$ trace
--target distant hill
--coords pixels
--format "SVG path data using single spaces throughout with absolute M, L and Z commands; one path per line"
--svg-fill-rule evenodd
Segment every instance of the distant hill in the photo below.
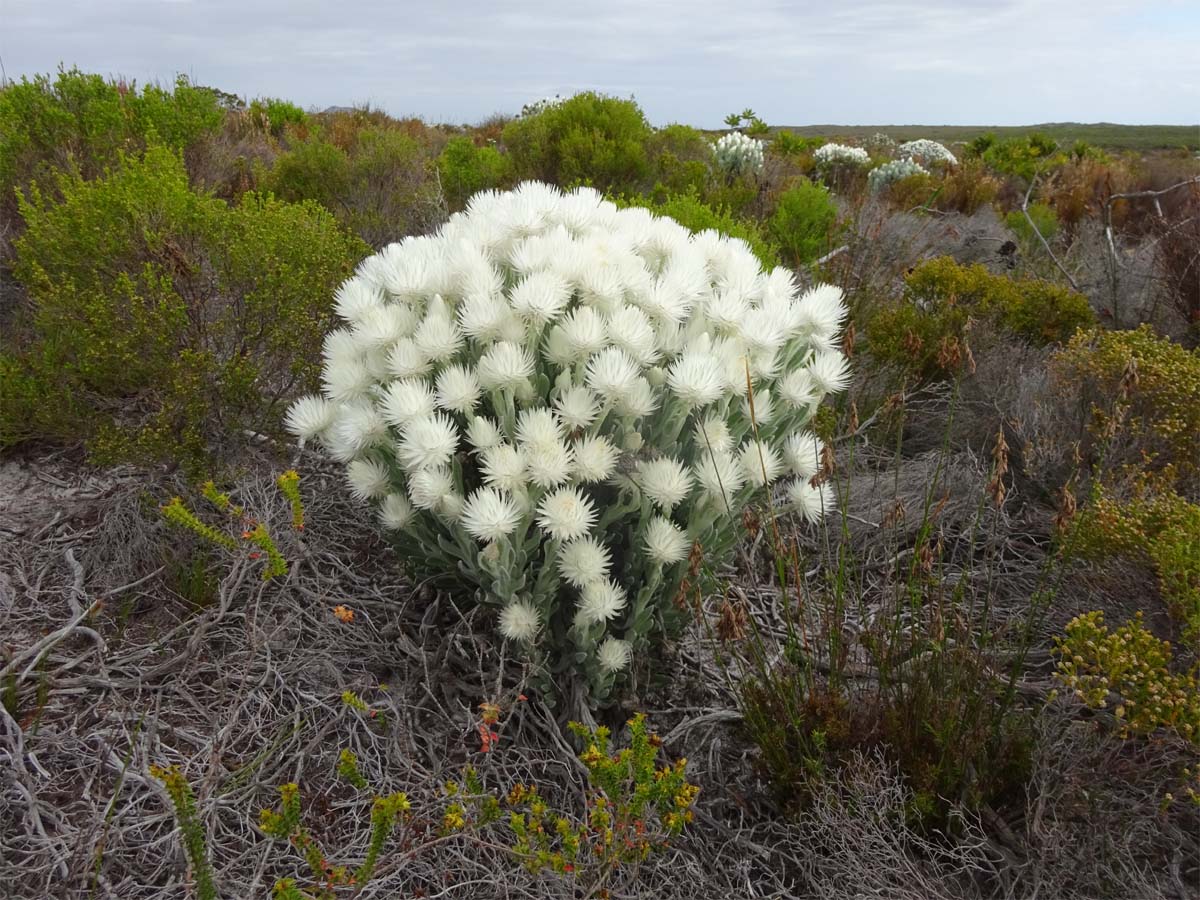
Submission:
M 1045 123 L 1025 126 L 974 126 L 928 125 L 825 125 L 781 126 L 771 130 L 787 130 L 804 137 L 854 138 L 865 139 L 880 131 L 900 141 L 923 137 L 946 143 L 969 141 L 990 131 L 1000 137 L 1015 137 L 1039 131 L 1067 145 L 1080 139 L 1104 148 L 1145 150 L 1187 147 L 1192 150 L 1200 150 L 1200 125 L 1181 126 L 1165 125 L 1124 125 L 1109 123 Z

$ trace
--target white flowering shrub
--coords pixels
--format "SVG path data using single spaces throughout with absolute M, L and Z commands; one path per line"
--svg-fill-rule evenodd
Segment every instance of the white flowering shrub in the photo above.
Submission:
M 927 170 L 919 164 L 908 158 L 903 158 L 885 163 L 868 172 L 868 185 L 871 193 L 880 193 L 892 184 L 910 176 L 925 174 L 929 174 Z
M 714 161 L 717 169 L 726 175 L 735 176 L 746 174 L 756 174 L 762 170 L 764 162 L 763 142 L 737 131 L 733 131 L 720 137 L 713 145 Z
M 957 159 L 945 146 L 938 142 L 927 139 L 919 139 L 900 144 L 896 151 L 899 158 L 904 159 L 910 159 L 924 166 L 948 165 L 952 166 L 957 165 Z
M 870 160 L 868 152 L 864 149 L 835 143 L 827 143 L 816 150 L 812 156 L 819 169 L 830 169 L 836 167 L 861 167 L 867 165 Z
M 289 410 L 288 428 L 344 463 L 353 495 L 370 504 L 414 570 L 470 588 L 478 602 L 498 609 L 501 635 L 524 648 L 545 673 L 581 672 L 595 700 L 606 698 L 634 652 L 644 653 L 682 620 L 674 602 L 695 546 L 710 564 L 732 549 L 742 510 L 755 495 L 786 497 L 808 521 L 817 522 L 831 502 L 828 488 L 819 477 L 824 448 L 805 427 L 824 396 L 844 389 L 850 370 L 836 343 L 845 312 L 839 288 L 824 285 L 801 294 L 789 269 L 764 270 L 746 243 L 708 230 L 697 234 L 641 208 L 618 209 L 589 187 L 565 194 L 541 183 L 525 183 L 510 193 L 479 193 L 433 236 L 408 238 L 367 259 L 335 295 L 336 313 L 344 323 L 324 341 L 323 395 L 302 398 Z

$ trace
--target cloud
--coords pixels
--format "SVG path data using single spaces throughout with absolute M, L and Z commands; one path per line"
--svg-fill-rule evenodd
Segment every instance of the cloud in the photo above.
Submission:
M 542 96 L 588 88 L 637 97 L 653 121 L 717 126 L 726 112 L 750 105 L 771 122 L 994 124 L 1063 120 L 1187 123 L 1200 120 L 1196 99 L 1200 92 L 1200 12 L 1183 2 L 1097 0 L 931 0 L 921 3 L 850 0 L 839 4 L 754 0 L 733 4 L 704 0 L 611 0 L 607 3 L 460 0 L 456 5 L 358 0 L 0 0 L 0 54 L 9 76 L 51 71 L 60 63 L 141 80 L 170 80 L 176 73 L 244 95 L 276 95 L 315 107 L 369 101 L 396 114 L 419 114 L 438 121 L 473 121 Z

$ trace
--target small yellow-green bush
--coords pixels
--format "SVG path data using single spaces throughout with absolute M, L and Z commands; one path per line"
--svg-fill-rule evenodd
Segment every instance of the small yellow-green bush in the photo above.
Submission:
M 55 184 L 61 203 L 35 187 L 20 207 L 27 229 L 17 244 L 16 274 L 31 299 L 27 341 L 11 352 L 3 368 L 16 372 L 16 397 L 6 397 L 0 436 L 8 440 L 30 437 L 72 442 L 83 439 L 99 459 L 174 460 L 196 465 L 222 442 L 239 440 L 245 430 L 271 433 L 279 423 L 286 397 L 316 385 L 321 340 L 330 317 L 330 296 L 367 249 L 343 232 L 326 211 L 312 203 L 292 204 L 250 193 L 235 207 L 191 190 L 181 158 L 171 150 L 153 147 L 142 159 L 128 158 L 107 176 L 91 181 L 64 174 Z
M 511 157 L 517 180 L 534 179 L 565 186 L 587 184 L 604 191 L 640 190 L 650 174 L 650 163 L 647 146 L 653 131 L 636 102 L 586 91 L 533 115 L 515 119 L 505 127 L 502 141 Z
M 1188 740 L 1200 744 L 1200 687 L 1195 666 L 1183 673 L 1171 672 L 1172 656 L 1170 644 L 1157 638 L 1143 627 L 1141 613 L 1111 634 L 1100 611 L 1095 611 L 1076 617 L 1066 627 L 1065 637 L 1056 640 L 1057 679 L 1088 707 L 1095 709 L 1111 708 L 1126 736 L 1149 734 L 1159 729 L 1172 729 Z
M 872 353 L 878 361 L 899 366 L 923 379 L 951 376 L 962 360 L 968 322 L 972 319 L 984 320 L 1034 345 L 1045 345 L 1068 340 L 1080 328 L 1090 325 L 1095 320 L 1085 296 L 1041 279 L 1014 279 L 990 273 L 983 265 L 963 266 L 946 256 L 920 263 L 905 277 L 905 295 L 901 302 L 879 310 L 867 324 L 868 342 Z
M 1092 443 L 1105 454 L 1107 466 L 1133 465 L 1155 471 L 1171 468 L 1179 486 L 1185 490 L 1198 484 L 1200 473 L 1200 351 L 1189 350 L 1155 333 L 1148 324 L 1132 331 L 1083 331 L 1055 356 L 1054 367 L 1061 390 L 1068 396 L 1076 396 L 1089 417 L 1086 427 Z
M 768 233 L 780 249 L 785 265 L 797 268 L 810 264 L 827 252 L 837 226 L 837 208 L 828 190 L 822 185 L 802 179 L 779 196 L 775 210 L 766 223 Z
M 510 159 L 492 146 L 477 146 L 470 137 L 460 136 L 450 140 L 437 160 L 441 186 L 451 211 L 461 210 L 472 195 L 482 190 L 507 187 L 510 180 Z
M 1033 228 L 1049 243 L 1057 234 L 1059 223 L 1055 210 L 1047 204 L 1040 202 L 1034 202 L 1028 206 L 1029 220 L 1021 210 L 1014 210 L 1008 213 L 1005 219 L 1007 225 L 1027 247 L 1038 241 Z M 1032 227 L 1029 218 L 1033 221 Z
M 425 232 L 441 215 L 441 204 L 433 174 L 434 161 L 419 141 L 401 129 L 382 126 L 366 126 L 357 131 L 350 149 L 346 151 L 316 128 L 305 139 L 294 142 L 262 177 L 263 188 L 288 201 L 314 200 L 333 213 L 339 221 L 373 247 L 381 247 L 406 235 Z
M 122 153 L 139 152 L 152 143 L 180 149 L 220 127 L 224 114 L 217 92 L 193 85 L 182 75 L 170 90 L 154 85 L 138 88 L 74 69 L 60 69 L 55 77 L 40 75 L 0 87 L 0 210 L 13 209 L 14 188 L 24 188 L 33 178 L 44 178 L 55 169 L 72 168 L 87 179 L 101 174 L 107 166 L 115 164 Z
M 1072 547 L 1081 557 L 1104 560 L 1118 555 L 1144 560 L 1152 565 L 1157 573 L 1164 598 L 1189 635 L 1200 637 L 1200 506 L 1172 492 L 1150 493 L 1121 502 L 1100 487 L 1076 520 Z

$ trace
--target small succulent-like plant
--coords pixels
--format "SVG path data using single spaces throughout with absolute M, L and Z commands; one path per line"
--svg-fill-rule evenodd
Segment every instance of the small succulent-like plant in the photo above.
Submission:
M 746 243 L 708 230 L 697 234 L 641 208 L 619 209 L 589 188 L 568 192 L 529 182 L 511 193 L 479 193 L 434 236 L 407 239 L 368 259 L 336 295 L 336 311 L 345 324 L 325 339 L 324 395 L 301 398 L 288 413 L 289 428 L 345 463 L 351 491 L 371 505 L 412 569 L 473 592 L 478 602 L 497 609 L 501 634 L 541 664 L 546 689 L 562 688 L 549 675 L 579 671 L 595 701 L 606 698 L 636 652 L 645 653 L 682 621 L 680 587 L 702 558 L 717 562 L 734 544 L 743 507 L 779 480 L 803 515 L 816 522 L 830 504 L 829 487 L 821 478 L 824 448 L 806 426 L 824 397 L 846 387 L 849 365 L 837 346 L 845 311 L 840 289 L 823 285 L 802 293 L 786 268 L 765 272 Z
M 823 170 L 838 167 L 856 168 L 866 166 L 870 160 L 868 152 L 862 148 L 849 146 L 836 143 L 827 143 L 814 151 L 813 158 L 818 168 Z
M 915 175 L 928 175 L 928 171 L 921 165 L 908 158 L 902 158 L 885 163 L 871 170 L 868 174 L 868 185 L 871 192 L 877 194 L 882 192 L 895 183 Z

